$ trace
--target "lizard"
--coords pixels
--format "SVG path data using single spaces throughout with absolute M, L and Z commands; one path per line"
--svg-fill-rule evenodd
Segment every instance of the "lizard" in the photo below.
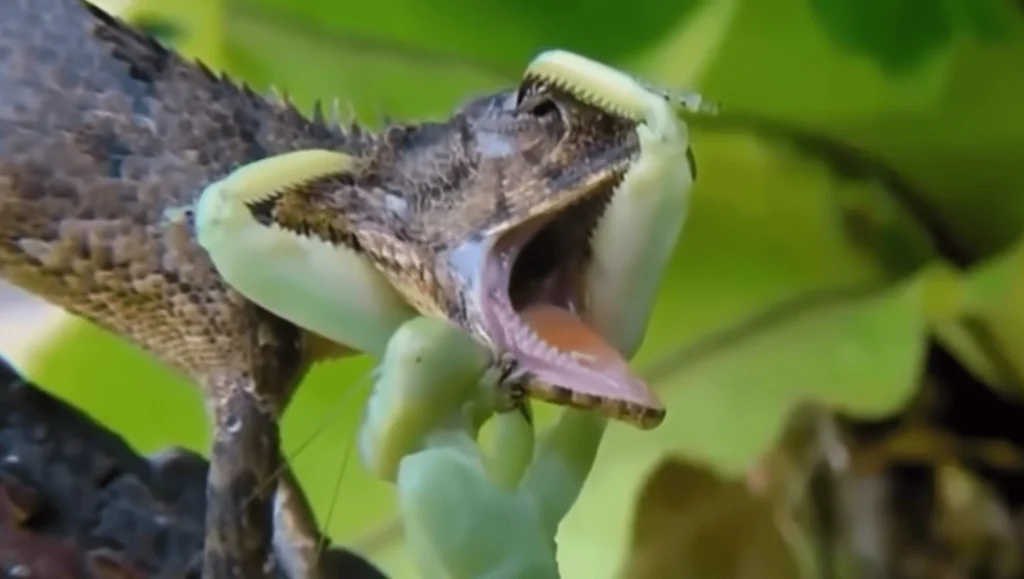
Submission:
M 562 405 L 591 409 L 646 429 L 659 425 L 665 409 L 627 363 L 645 331 L 655 290 L 684 222 L 696 165 L 680 109 L 702 107 L 608 66 L 564 50 L 550 50 L 534 58 L 516 92 L 501 92 L 473 101 L 464 111 L 486 111 L 465 127 L 456 121 L 386 129 L 366 159 L 326 150 L 298 150 L 247 165 L 205 189 L 196 210 L 198 238 L 225 279 L 250 299 L 280 316 L 343 345 L 379 355 L 411 306 L 420 314 L 439 317 L 469 332 L 489 349 L 514 403 L 525 395 Z M 408 139 L 428 139 L 442 145 L 430 149 L 430 160 L 395 153 Z M 523 125 L 539 122 L 543 131 L 525 138 Z
M 309 366 L 320 360 L 359 352 L 344 341 L 318 335 L 258 305 L 229 284 L 196 238 L 196 204 L 203 189 L 254 162 L 298 151 L 321 150 L 344 155 L 350 178 L 367 186 L 374 181 L 409 192 L 435 188 L 434 200 L 459 214 L 502 212 L 499 203 L 513 203 L 509 227 L 522 221 L 522 208 L 538 200 L 529 190 L 568 201 L 581 197 L 580 183 L 618 184 L 640 153 L 638 119 L 615 114 L 550 83 L 533 83 L 478 98 L 439 123 L 395 124 L 375 133 L 325 118 L 320 108 L 307 117 L 289 102 L 268 98 L 184 58 L 84 0 L 6 0 L 0 28 L 0 278 L 120 336 L 197 383 L 207 403 L 214 431 L 207 487 L 207 517 L 202 572 L 205 579 L 269 577 L 273 561 L 274 489 L 269 484 L 282 469 L 277 421 Z M 419 308 L 458 317 L 457 309 L 430 310 L 466 295 L 458 286 L 473 281 L 453 275 L 424 281 L 420 302 L 410 284 L 374 285 L 384 300 L 393 289 L 402 300 L 380 310 L 398 321 Z M 542 185 L 535 170 L 505 171 L 500 167 L 465 175 L 466 161 L 452 147 L 475 136 L 494 140 L 493 147 L 512 147 L 503 169 L 526 168 L 542 161 L 550 172 Z M 369 204 L 365 213 L 352 212 L 318 233 L 399 239 L 408 233 Z M 615 236 L 597 233 L 590 245 L 577 238 L 573 254 L 580 257 Z M 372 263 L 373 269 L 411 267 L 393 252 L 389 261 Z M 326 214 L 299 202 L 292 208 L 312 218 Z M 451 232 L 438 231 L 432 242 L 456 239 Z M 611 283 L 607 295 L 622 295 L 623 285 Z M 370 275 L 370 269 L 356 265 L 354 276 Z M 614 207 L 615 199 L 606 191 L 602 205 Z M 362 252 L 369 262 L 387 254 Z M 559 204 L 547 206 L 550 213 L 565 213 Z M 344 283 L 360 281 L 336 272 Z M 269 207 L 276 216 L 286 204 Z

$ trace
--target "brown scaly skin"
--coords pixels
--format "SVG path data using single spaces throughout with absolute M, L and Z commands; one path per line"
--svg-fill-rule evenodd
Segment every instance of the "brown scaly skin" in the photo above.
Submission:
M 115 434 L 75 408 L 26 380 L 0 356 L 0 577 L 30 577 L 36 579 L 197 579 L 202 555 L 205 509 L 204 491 L 208 464 L 199 454 L 170 448 L 150 457 L 141 456 Z M 274 574 L 275 579 L 306 578 L 385 579 L 384 575 L 357 555 L 336 546 L 320 552 L 317 569 L 295 574 L 286 566 Z M 101 382 L 107 377 L 101 375 L 82 378 Z
M 541 98 L 520 98 L 515 91 L 502 92 L 472 101 L 446 122 L 388 127 L 368 145 L 355 170 L 324 176 L 272 193 L 249 207 L 256 220 L 357 251 L 377 266 L 420 313 L 439 315 L 469 330 L 469 281 L 447 265 L 447 256 L 462 244 L 490 231 L 519 226 L 531 215 L 544 215 L 584 200 L 568 212 L 546 250 L 578 253 L 585 261 L 589 247 L 586 239 L 619 180 L 639 151 L 634 122 L 616 117 L 549 87 Z M 412 207 L 400 219 L 390 210 L 398 196 L 402 207 Z M 488 154 L 490 148 L 515 149 L 516 154 Z
M 443 123 L 392 127 L 375 136 L 330 125 L 319 116 L 307 121 L 290 105 L 268 101 L 183 59 L 80 0 L 4 0 L 0 32 L 0 277 L 127 339 L 201 385 L 214 422 L 203 575 L 206 579 L 263 578 L 271 576 L 272 483 L 281 466 L 277 422 L 301 376 L 317 358 L 344 353 L 253 305 L 223 282 L 196 241 L 191 209 L 202 189 L 245 163 L 294 150 L 319 148 L 345 152 L 357 161 L 357 169 L 324 185 L 325 198 L 315 198 L 316 188 L 254 208 L 280 223 L 353 246 L 385 272 L 420 311 L 439 313 L 457 322 L 466 319 L 463 277 L 434 263 L 459 240 L 473 237 L 480 228 L 522 218 L 536 203 L 569 198 L 598 181 L 611 183 L 637 152 L 633 125 L 554 93 L 559 113 L 552 113 L 550 100 L 510 108 L 514 90 L 477 100 Z M 401 220 L 382 210 L 378 196 L 384 187 L 412 201 L 412 213 Z M 486 143 L 474 141 L 476 133 L 497 136 L 516 152 L 497 164 L 487 162 Z M 585 236 L 588 230 L 565 227 L 564 235 Z M 587 243 L 561 244 L 585 252 Z M 290 524 L 289 529 L 316 528 L 311 524 Z M 350 195 L 337 195 L 339 183 Z

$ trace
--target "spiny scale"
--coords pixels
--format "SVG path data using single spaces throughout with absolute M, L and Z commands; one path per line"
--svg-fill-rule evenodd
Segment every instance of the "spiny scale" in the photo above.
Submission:
M 313 103 L 312 112 L 312 118 L 315 123 L 322 124 L 327 124 L 327 121 L 323 111 L 322 101 L 318 99 Z

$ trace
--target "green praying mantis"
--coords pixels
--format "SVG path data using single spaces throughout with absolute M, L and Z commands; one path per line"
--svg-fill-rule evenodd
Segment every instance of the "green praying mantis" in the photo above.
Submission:
M 319 322 L 365 328 L 381 361 L 359 436 L 362 461 L 375 475 L 396 485 L 408 546 L 423 578 L 541 578 L 558 576 L 555 533 L 583 487 L 606 427 L 607 417 L 580 407 L 568 408 L 540 435 L 535 434 L 527 399 L 510 411 L 495 394 L 502 378 L 493 345 L 481 342 L 443 316 L 393 307 L 389 301 L 375 300 L 365 272 L 372 268 L 348 254 L 346 263 L 308 259 L 309 266 L 298 264 L 290 251 L 255 253 L 251 246 L 276 247 L 293 242 L 277 228 L 260 226 L 238 216 L 246 204 L 309 174 L 321 174 L 345 159 L 321 151 L 303 151 L 250 164 L 207 188 L 199 202 L 196 217 L 198 239 L 227 281 L 246 297 L 300 325 Z M 595 254 L 614 256 L 616 283 L 588 287 L 592 300 L 618 303 L 601 332 L 625 360 L 639 347 L 660 278 L 684 223 L 694 171 L 684 114 L 714 110 L 697 95 L 662 91 L 616 69 L 566 51 L 548 51 L 538 56 L 527 68 L 524 78 L 537 79 L 570 93 L 587 105 L 634 122 L 639 148 L 592 238 Z M 321 283 L 328 277 L 320 268 L 340 268 L 333 281 L 354 279 L 359 290 L 295 294 L 295 285 Z M 480 445 L 481 427 L 491 420 L 490 444 Z M 348 334 L 317 327 L 326 337 L 344 340 Z M 259 275 L 245 274 L 252 258 L 259 257 Z M 600 393 L 614 403 L 623 394 L 611 388 Z M 364 302 L 346 304 L 343 295 L 361 295 Z

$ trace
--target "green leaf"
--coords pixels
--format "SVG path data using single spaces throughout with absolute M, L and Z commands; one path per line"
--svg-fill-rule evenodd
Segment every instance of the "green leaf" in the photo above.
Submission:
M 186 0 L 171 3 L 158 0 L 126 0 L 122 17 L 136 25 L 146 25 L 174 33 L 169 39 L 176 50 L 189 57 L 199 59 L 211 69 L 220 70 L 225 67 L 223 23 L 224 0 Z
M 838 43 L 851 50 L 869 57 L 889 73 L 897 74 L 913 69 L 950 42 L 953 35 L 953 27 L 943 2 L 910 0 L 812 0 L 811 6 L 824 28 L 830 32 Z
M 539 0 L 482 5 L 464 0 L 429 3 L 418 0 L 393 0 L 352 10 L 311 0 L 284 2 L 280 0 L 227 1 L 224 30 L 227 70 L 262 89 L 274 85 L 285 88 L 304 108 L 316 99 L 340 98 L 343 110 L 371 123 L 384 114 L 394 117 L 442 115 L 469 95 L 517 80 L 525 63 L 543 49 L 564 46 L 613 63 L 625 59 L 671 31 L 696 7 L 696 1 L 642 0 L 627 11 L 591 5 L 553 4 Z
M 329 103 L 334 99 L 340 101 L 342 114 L 347 121 L 353 116 L 374 126 L 385 114 L 394 118 L 442 117 L 471 94 L 492 89 L 506 82 L 506 78 L 489 69 L 456 63 L 433 63 L 431 59 L 392 53 L 388 51 L 360 49 L 334 39 L 307 35 L 300 29 L 294 29 L 243 12 L 232 14 L 227 34 L 228 71 L 261 90 L 274 86 L 284 91 L 306 110 L 315 101 L 321 99 Z
M 718 355 L 711 353 L 688 364 L 685 370 L 665 379 L 662 390 L 670 412 L 663 426 L 652 435 L 666 446 L 732 475 L 742 473 L 777 440 L 794 405 L 811 399 L 852 415 L 878 418 L 899 410 L 915 391 L 924 352 L 928 326 L 927 296 L 933 277 L 926 272 L 890 289 L 858 298 L 856 293 L 818 304 L 761 329 L 754 323 L 748 335 L 737 339 L 732 347 Z
M 584 53 L 600 60 L 613 62 L 642 50 L 672 30 L 698 4 L 697 0 L 638 0 L 626 6 L 611 2 L 565 3 L 531 0 L 482 4 L 471 0 L 447 0 L 443 2 L 425 2 L 421 0 L 390 0 L 362 5 L 357 10 L 342 4 L 329 5 L 317 0 L 235 0 L 229 3 L 233 17 L 256 18 L 285 30 L 291 28 L 300 36 L 311 38 L 328 36 L 348 40 L 355 48 L 386 44 L 401 48 L 408 54 L 422 53 L 439 57 L 446 55 L 518 76 L 523 64 L 543 49 L 560 47 Z
M 810 6 L 825 29 L 830 32 L 837 43 L 856 53 L 869 57 L 888 73 L 896 75 L 911 71 L 950 43 L 959 32 L 989 40 L 1000 39 L 1007 29 L 1001 22 L 1001 17 L 1008 16 L 1004 3 L 994 0 L 942 0 L 927 2 L 916 0 L 812 0 Z
M 989 385 L 1003 388 L 1024 396 L 1024 296 L 1024 239 L 1007 250 L 972 269 L 963 282 L 963 318 L 942 324 L 939 329 L 939 335 L 956 353 L 962 362 Z
M 730 23 L 728 34 L 712 47 L 713 55 L 700 55 L 710 61 L 699 83 L 700 90 L 730 110 L 757 113 L 767 117 L 819 127 L 843 119 L 865 119 L 883 112 L 926 110 L 940 101 L 946 89 L 946 63 L 941 57 L 908 75 L 892 77 L 869 60 L 842 47 L 825 34 L 806 0 L 775 0 L 771 2 L 732 0 L 733 10 L 727 14 Z M 645 72 L 664 82 L 691 82 L 688 78 L 675 77 L 675 70 L 688 70 L 688 62 L 695 56 L 685 53 L 661 56 L 658 68 Z
M 1006 2 L 999 0 L 945 0 L 942 3 L 948 12 L 951 21 L 956 29 L 973 35 L 987 41 L 1004 39 L 1006 34 L 1010 28 L 1007 24 L 1008 20 L 1014 17 L 1013 8 Z

